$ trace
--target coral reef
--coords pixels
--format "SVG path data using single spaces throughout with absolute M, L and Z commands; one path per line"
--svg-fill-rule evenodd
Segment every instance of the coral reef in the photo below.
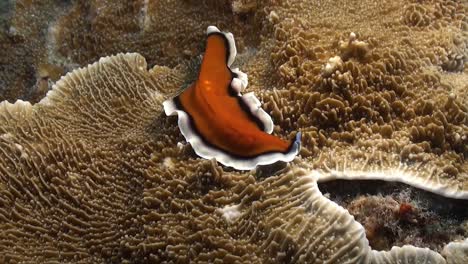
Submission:
M 140 1 L 77 1 L 65 16 L 60 18 L 55 27 L 55 35 L 58 51 L 61 55 L 70 57 L 73 61 L 83 65 L 90 63 L 103 56 L 125 51 L 139 52 L 149 59 L 149 64 L 168 65 L 175 66 L 180 59 L 196 56 L 203 52 L 204 34 L 207 26 L 215 24 L 224 28 L 229 23 L 230 31 L 239 36 L 246 36 L 244 28 L 248 28 L 248 24 L 240 22 L 238 27 L 234 22 L 235 18 L 230 10 L 230 6 L 222 3 L 225 1 L 203 1 L 204 8 L 200 8 L 200 1 Z
M 268 6 L 265 26 L 271 28 L 274 39 L 264 43 L 263 49 L 272 51 L 273 68 L 266 68 L 264 74 L 273 77 L 271 82 L 262 80 L 264 108 L 271 113 L 277 125 L 276 132 L 287 134 L 298 129 L 303 132 L 302 157 L 311 163 L 311 168 L 323 170 L 323 180 L 342 178 L 396 180 L 448 196 L 467 199 L 468 166 L 465 160 L 468 154 L 467 104 L 463 101 L 466 85 L 461 84 L 466 75 L 463 70 L 467 59 L 466 6 L 459 2 L 427 2 L 422 13 L 422 4 L 416 3 L 406 6 L 401 1 L 394 1 L 376 9 L 376 2 L 368 1 L 350 4 L 344 2 L 306 3 L 302 1 L 289 1 L 288 3 Z M 432 6 L 434 18 L 425 22 L 413 22 L 426 19 L 428 6 Z M 442 81 L 448 75 L 457 80 L 452 82 L 460 88 Z M 370 14 L 363 20 L 361 14 Z
M 20 0 L 16 1 L 2 1 L 0 7 L 0 101 L 9 100 L 13 102 L 17 99 L 30 100 L 35 102 L 41 99 L 50 88 L 52 83 L 58 80 L 64 73 L 72 68 L 67 65 L 58 64 L 49 53 L 48 40 L 49 31 L 48 25 L 60 14 L 62 14 L 67 5 L 66 1 L 52 0 L 54 1 L 33 1 Z
M 355 181 L 339 180 L 319 184 L 319 188 L 324 194 L 328 198 L 347 209 L 365 229 L 369 244 L 374 250 L 389 250 L 393 246 L 415 245 L 422 248 L 426 247 L 441 252 L 445 245 L 450 242 L 462 239 L 468 236 L 468 229 L 466 228 L 468 213 L 466 209 L 468 201 L 446 198 L 416 189 L 403 184 L 377 181 Z
M 155 64 L 175 66 L 182 61 L 197 56 L 203 51 L 204 33 L 207 26 L 215 24 L 223 28 L 229 28 L 236 36 L 238 48 L 242 49 L 246 44 L 254 41 L 247 32 L 251 27 L 253 18 L 244 16 L 240 18 L 231 11 L 233 7 L 225 1 L 203 1 L 201 9 L 199 1 L 139 1 L 113 0 L 68 1 L 52 0 L 40 1 L 18 0 L 8 6 L 2 7 L 3 12 L 8 12 L 10 19 L 5 18 L 7 26 L 0 29 L 0 66 L 0 86 L 0 101 L 21 99 L 35 102 L 44 96 L 49 88 L 40 73 L 44 71 L 43 64 L 50 65 L 46 69 L 53 67 L 52 72 L 61 71 L 66 72 L 74 68 L 87 65 L 105 56 L 128 51 L 141 53 L 148 59 L 150 66 Z M 46 77 L 54 82 L 57 80 L 52 73 Z M 240 6 L 238 2 L 231 5 Z
M 369 251 L 362 229 L 342 208 L 335 205 L 328 214 L 312 213 L 332 203 L 321 196 L 313 179 L 304 173 L 290 170 L 258 183 L 251 173 L 226 172 L 213 161 L 201 161 L 188 154 L 185 146 L 179 147 L 176 142 L 181 140 L 170 120 L 154 113 L 162 113 L 163 91 L 177 90 L 184 77 L 175 70 L 157 66 L 148 72 L 143 57 L 133 54 L 105 58 L 86 68 L 76 70 L 60 80 L 42 101 L 35 105 L 20 101 L 13 104 L 5 102 L 0 105 L 1 119 L 1 177 L 1 242 L 2 262 L 41 261 L 102 262 L 106 259 L 113 262 L 188 261 L 211 262 L 215 261 L 257 263 L 297 258 L 304 260 L 364 258 Z M 226 224 L 226 205 L 242 213 L 234 224 Z M 336 229 L 323 238 L 316 230 L 320 225 L 325 232 L 333 220 Z M 356 249 L 338 254 L 325 248 L 355 247 Z M 338 245 L 333 236 L 344 237 Z M 351 233 L 344 232 L 343 225 L 349 226 Z M 339 212 L 343 217 L 332 220 Z M 316 243 L 308 244 L 309 239 L 316 239 Z M 95 84 L 103 88 L 95 91 Z M 310 228 L 304 229 L 301 221 Z M 296 208 L 293 204 L 304 205 Z
M 445 263 L 445 258 L 433 251 L 406 245 L 381 252 L 370 250 L 363 227 L 344 209 L 323 196 L 316 185 L 321 172 L 298 169 L 296 165 L 285 167 L 274 176 L 257 180 L 252 172 L 225 172 L 214 160 L 198 160 L 186 146 L 176 143 L 182 139 L 176 132 L 175 121 L 162 116 L 162 103 L 168 94 L 175 93 L 185 78 L 183 69 L 156 66 L 148 71 L 146 61 L 138 53 L 102 58 L 99 62 L 68 74 L 36 105 L 21 101 L 11 104 L 6 101 L 0 104 L 0 170 L 1 174 L 0 247 L 2 262 L 106 262 L 224 262 L 267 263 L 287 262 L 382 263 L 412 263 L 423 260 L 427 263 Z
M 346 210 L 322 196 L 316 187 L 337 179 L 397 181 L 444 196 L 466 200 L 468 196 L 468 120 L 467 91 L 468 7 L 464 1 L 308 1 L 302 0 L 274 1 L 227 0 L 223 1 L 33 1 L 17 0 L 0 4 L 0 99 L 32 101 L 0 104 L 0 262 L 189 262 L 240 262 L 253 263 L 300 262 L 405 263 L 465 263 L 467 258 L 466 234 L 445 232 L 448 238 L 440 237 L 423 243 L 390 234 L 385 242 L 366 206 L 385 204 L 378 212 L 395 216 L 377 224 L 386 232 L 405 223 L 409 234 L 419 232 L 413 221 L 425 221 L 427 215 L 449 224 L 434 208 L 403 199 L 401 192 L 382 194 L 363 191 L 350 200 L 345 199 L 349 190 L 337 196 L 362 224 L 358 223 Z M 242 173 L 220 167 L 213 161 L 199 160 L 178 132 L 175 119 L 163 117 L 161 103 L 193 80 L 203 43 L 206 26 L 212 24 L 235 34 L 239 53 L 236 63 L 250 76 L 247 92 L 255 91 L 275 123 L 274 134 L 292 139 L 294 131 L 302 131 L 303 143 L 299 158 L 290 165 L 281 164 Z M 83 67 L 107 55 L 134 50 L 144 55 L 150 67 L 140 55 L 130 54 L 104 58 L 97 63 L 75 71 L 57 82 L 55 88 L 37 105 L 60 75 L 79 66 Z M 466 225 L 466 217 L 449 227 Z M 388 251 L 374 251 L 380 247 Z

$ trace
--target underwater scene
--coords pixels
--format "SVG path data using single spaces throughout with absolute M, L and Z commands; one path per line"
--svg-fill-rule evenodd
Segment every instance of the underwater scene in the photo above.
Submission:
M 462 0 L 103 0 L 0 0 L 0 263 L 283 263 L 468 264 L 468 1 Z

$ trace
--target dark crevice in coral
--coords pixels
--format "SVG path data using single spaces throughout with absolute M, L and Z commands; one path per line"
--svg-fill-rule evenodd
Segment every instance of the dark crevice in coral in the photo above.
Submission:
M 4 30 L 7 30 L 8 26 L 8 22 L 10 13 L 11 7 L 12 2 L 8 0 L 4 1 L 0 1 L 0 32 Z
M 51 87 L 53 82 L 57 81 L 65 72 L 66 69 L 52 60 L 48 51 L 53 48 L 50 45 L 50 29 L 62 12 L 68 8 L 68 1 L 56 0 L 48 1 L 36 1 L 33 3 L 30 1 L 0 1 L 0 66 L 0 100 L 9 100 L 11 103 L 18 99 L 27 100 L 33 103 L 39 102 Z
M 390 250 L 392 246 L 402 246 L 407 244 L 419 247 L 426 247 L 440 252 L 446 244 L 454 240 L 465 238 L 468 234 L 468 201 L 449 198 L 444 197 L 400 183 L 393 182 L 362 180 L 335 180 L 329 182 L 319 183 L 320 190 L 326 197 L 347 209 L 364 228 L 371 247 L 376 250 Z

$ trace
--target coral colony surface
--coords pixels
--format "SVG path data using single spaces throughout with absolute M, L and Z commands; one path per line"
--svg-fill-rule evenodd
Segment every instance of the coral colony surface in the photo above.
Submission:
M 98 0 L 78 1 L 44 0 L 0 0 L 0 207 L 0 263 L 448 263 L 468 263 L 468 58 L 468 3 L 462 0 L 394 1 L 229 0 L 131 1 Z M 232 68 L 238 67 L 248 75 L 248 85 L 242 93 L 254 92 L 273 122 L 272 136 L 291 140 L 299 130 L 302 134 L 301 149 L 293 161 L 261 166 L 251 170 L 239 170 L 198 156 L 179 130 L 177 117 L 166 117 L 162 104 L 196 80 L 206 42 L 206 30 L 211 24 L 235 36 L 237 56 Z

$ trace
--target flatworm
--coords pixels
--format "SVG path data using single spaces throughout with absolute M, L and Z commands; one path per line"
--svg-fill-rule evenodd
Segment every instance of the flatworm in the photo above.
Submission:
M 215 26 L 208 26 L 207 31 L 206 47 L 197 80 L 179 95 L 163 103 L 166 116 L 178 114 L 178 123 L 181 133 L 192 146 L 197 155 L 207 159 L 215 158 L 220 163 L 241 170 L 253 169 L 258 165 L 265 165 L 280 161 L 288 162 L 293 160 L 300 148 L 301 132 L 297 133 L 295 139 L 289 142 L 271 135 L 273 128 L 272 118 L 260 107 L 260 102 L 253 93 L 239 94 L 248 84 L 247 75 L 239 70 L 230 68 L 236 56 L 236 49 L 233 34 L 221 32 Z

